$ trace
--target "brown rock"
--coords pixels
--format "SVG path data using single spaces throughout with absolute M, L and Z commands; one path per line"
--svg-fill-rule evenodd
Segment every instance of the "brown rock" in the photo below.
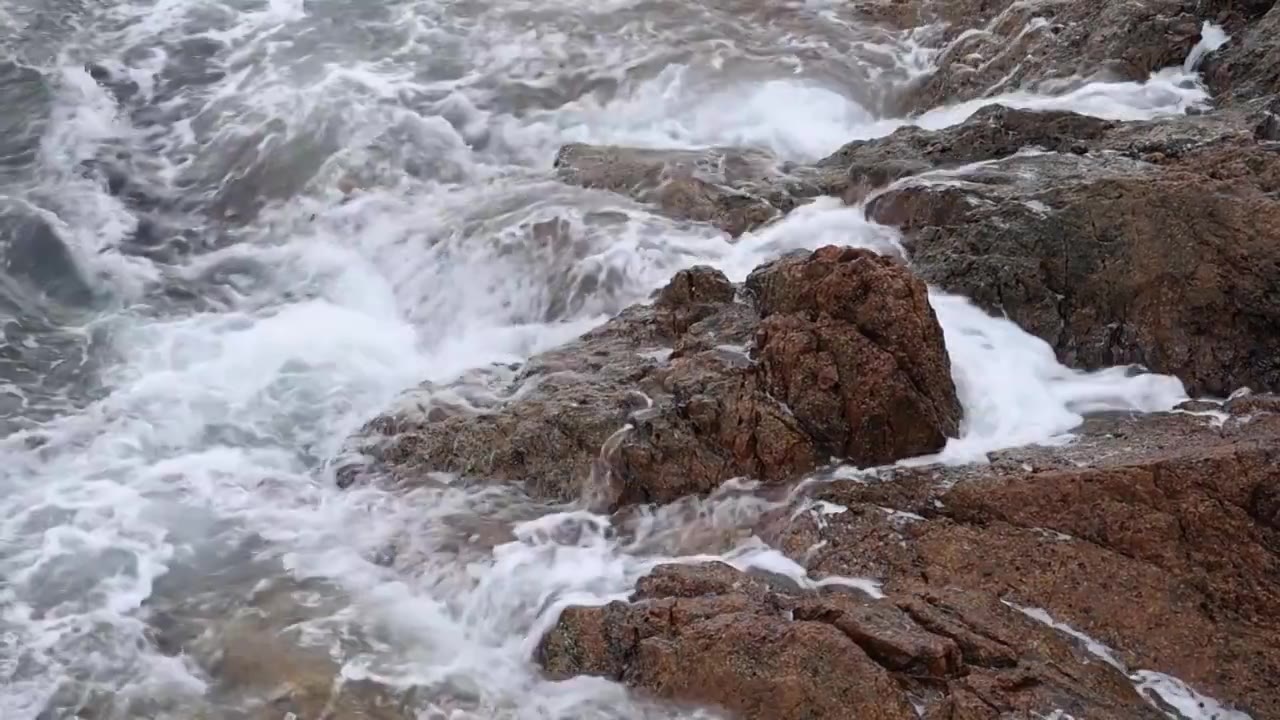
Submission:
M 1002 452 L 986 467 L 903 469 L 873 484 L 838 482 L 822 487 L 816 497 L 849 509 L 817 520 L 808 513 L 783 513 L 768 520 L 763 535 L 817 574 L 876 575 L 891 598 L 914 597 L 897 602 L 925 631 L 954 640 L 966 665 L 988 669 L 1030 665 L 1029 648 L 1047 648 L 1020 635 L 999 600 L 1046 610 L 1054 620 L 1070 625 L 1113 649 L 1105 662 L 1168 673 L 1257 718 L 1280 713 L 1280 696 L 1271 680 L 1280 669 L 1280 655 L 1272 641 L 1280 632 L 1280 540 L 1275 519 L 1280 495 L 1280 415 L 1232 415 L 1221 425 L 1182 414 L 1097 418 L 1086 424 L 1080 442 L 1064 448 L 1032 448 Z M 1012 676 L 983 687 L 980 673 L 969 673 L 965 681 L 980 697 Z
M 1204 78 L 1219 99 L 1239 101 L 1280 93 L 1280 10 L 1272 0 L 1262 0 L 1257 2 L 1235 3 L 1241 7 L 1235 9 L 1256 20 L 1237 30 L 1225 46 L 1209 56 L 1204 63 Z
M 1130 3 L 1067 2 L 1055 3 L 1025 3 L 1008 0 L 972 0 L 967 2 L 939 3 L 941 20 L 949 24 L 935 72 L 904 92 L 899 110 L 912 112 L 1017 90 L 1031 90 L 1049 93 L 1066 91 L 1089 80 L 1144 80 L 1154 70 L 1182 63 L 1199 38 L 1201 20 L 1205 11 L 1196 0 L 1158 0 Z
M 180 716 L 199 718 L 242 717 L 248 720 L 278 720 L 291 714 L 299 718 L 349 718 L 353 720 L 406 720 L 417 717 L 419 707 L 414 690 L 396 689 L 375 681 L 343 678 L 343 661 L 333 658 L 330 644 L 310 638 L 301 630 L 309 620 L 326 617 L 349 602 L 333 587 L 311 582 L 300 584 L 289 581 L 258 582 L 255 575 L 223 572 L 196 579 L 184 578 L 180 583 L 184 595 L 179 599 L 161 594 L 151 598 L 149 618 L 157 648 L 165 653 L 190 659 L 201 667 L 210 683 L 202 699 L 182 706 Z M 101 714 L 102 718 L 139 715 L 136 707 L 129 712 L 117 707 L 117 712 Z M 346 638 L 353 645 L 360 642 L 358 635 Z
M 797 479 L 833 455 L 861 464 L 878 464 L 938 450 L 957 431 L 960 414 L 942 336 L 922 285 L 903 267 L 866 251 L 826 248 L 809 255 L 797 255 L 757 269 L 747 285 L 760 300 L 759 310 L 733 301 L 737 290 L 714 269 L 696 268 L 679 273 L 651 305 L 634 307 L 574 343 L 532 359 L 522 370 L 484 373 L 453 387 L 448 395 L 477 398 L 475 403 L 440 405 L 434 387 L 421 394 L 418 406 L 371 422 L 362 448 L 383 463 L 397 479 L 418 482 L 430 471 L 454 472 L 483 479 L 524 480 L 536 495 L 565 499 L 585 494 L 608 507 L 644 502 L 670 502 L 686 495 L 708 493 L 730 478 L 746 476 L 777 484 Z
M 911 708 L 886 671 L 872 661 L 856 644 L 831 624 L 788 620 L 780 613 L 780 600 L 769 596 L 709 595 L 660 597 L 640 594 L 635 604 L 613 603 L 603 608 L 568 608 L 538 648 L 538 659 L 552 675 L 595 674 L 618 679 L 662 697 L 724 708 L 743 718 L 844 718 L 852 713 L 861 718 L 893 719 L 913 717 Z M 752 581 L 739 573 L 739 581 L 728 580 L 726 566 L 714 564 L 677 570 L 683 579 L 674 590 L 689 590 L 691 582 L 708 591 L 732 591 L 735 586 L 752 586 Z M 693 579 L 701 571 L 710 575 L 704 582 Z M 667 582 L 650 583 L 650 593 Z
M 955 392 L 942 334 L 923 285 L 891 260 L 866 251 L 826 248 L 808 257 L 790 256 L 755 270 L 745 283 L 765 318 L 756 340 L 767 392 L 784 402 L 804 429 L 827 454 L 843 457 L 859 465 L 876 465 L 938 449 L 957 432 L 961 411 Z
M 960 674 L 963 663 L 959 648 L 952 639 L 929 632 L 891 605 L 861 602 L 844 595 L 802 600 L 793 612 L 796 620 L 812 620 L 833 625 L 851 639 L 879 664 L 892 671 L 943 678 Z
M 638 581 L 633 599 L 682 598 L 693 598 L 718 595 L 742 595 L 761 602 L 769 596 L 769 590 L 765 582 L 751 577 L 731 566 L 721 562 L 706 562 L 695 564 L 669 564 L 659 566 Z
M 1224 395 L 1244 385 L 1263 390 L 1280 388 L 1280 300 L 1270 290 L 1280 278 L 1280 207 L 1270 183 L 1280 180 L 1280 157 L 1261 148 L 1249 133 L 1218 133 L 1227 143 L 1203 144 L 1206 124 L 1187 123 L 1186 144 L 1164 134 L 1161 164 L 1103 154 L 1016 156 L 951 173 L 939 182 L 903 183 L 871 201 L 867 213 L 878 221 L 903 227 L 914 268 L 928 281 L 967 296 L 988 309 L 1004 312 L 1019 325 L 1053 345 L 1065 364 L 1085 368 L 1137 364 L 1182 378 L 1191 392 Z M 1126 129 L 1102 141 L 1132 152 L 1139 146 L 1133 129 Z
M 559 177 L 566 182 L 584 187 L 621 193 L 641 202 L 656 204 L 664 213 L 677 219 L 711 223 L 734 237 L 768 222 L 795 207 L 798 199 L 815 196 L 821 192 L 811 179 L 789 175 L 776 158 L 762 151 L 721 148 L 698 151 L 657 150 L 608 146 L 569 144 L 560 149 L 555 162 Z
M 1069 112 L 1021 110 L 993 104 L 983 107 L 962 123 L 939 131 L 930 131 L 912 126 L 904 127 L 883 138 L 851 142 L 818 163 L 819 167 L 833 170 L 843 169 L 847 174 L 848 187 L 843 193 L 848 200 L 860 199 L 867 190 L 884 186 L 895 180 L 941 167 L 950 167 L 1005 157 L 1030 148 L 1055 152 L 1072 152 L 1087 147 L 1086 142 L 1099 139 L 1116 127 L 1116 123 Z
M 890 677 L 836 628 L 822 623 L 793 622 L 758 615 L 722 614 L 687 628 L 674 640 L 652 638 L 642 641 L 625 680 L 661 696 L 724 707 L 741 718 L 843 718 L 854 716 L 867 720 L 908 720 L 914 717 L 910 704 L 903 697 Z
M 674 336 L 682 335 L 695 323 L 715 314 L 718 307 L 730 303 L 734 300 L 736 289 L 722 273 L 706 266 L 699 266 L 677 274 L 657 295 L 654 305 L 670 313 L 669 333 Z

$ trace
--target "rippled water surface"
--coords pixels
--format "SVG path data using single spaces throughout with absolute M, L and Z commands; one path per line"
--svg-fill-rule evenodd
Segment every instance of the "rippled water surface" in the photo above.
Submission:
M 691 718 L 694 710 L 643 705 L 604 680 L 544 681 L 530 661 L 531 648 L 559 605 L 625 596 L 636 579 L 664 557 L 702 553 L 794 571 L 751 539 L 710 531 L 741 526 L 768 504 L 743 492 L 657 511 L 642 530 L 615 534 L 604 518 L 531 502 L 512 487 L 465 488 L 448 482 L 394 495 L 371 487 L 338 491 L 329 464 L 347 436 L 408 387 L 500 361 L 512 362 L 571 338 L 654 289 L 680 267 L 711 262 L 737 277 L 785 249 L 840 243 L 892 248 L 896 234 L 830 199 L 733 243 L 710 227 L 669 221 L 619 196 L 560 185 L 549 172 L 556 149 L 568 140 L 658 146 L 754 145 L 796 161 L 815 160 L 851 139 L 881 136 L 906 121 L 879 115 L 900 84 L 929 71 L 931 32 L 880 29 L 845 3 L 657 0 L 270 0 L 0 0 L 0 453 L 0 718 L 280 718 L 279 683 L 394 687 L 399 717 Z M 1060 437 L 1090 407 L 1162 408 L 1181 395 L 1176 380 L 1111 372 L 1083 377 L 1057 365 L 1047 347 L 957 298 L 935 295 L 969 419 L 944 459 L 964 460 L 987 449 Z M 1178 111 L 1204 97 L 1192 78 L 1173 68 L 1145 84 L 1091 85 L 1063 98 L 1005 97 L 1012 104 L 1066 107 L 1122 119 Z M 977 104 L 931 111 L 915 121 L 935 128 L 962 120 Z M 547 242 L 532 226 L 559 217 L 571 241 Z

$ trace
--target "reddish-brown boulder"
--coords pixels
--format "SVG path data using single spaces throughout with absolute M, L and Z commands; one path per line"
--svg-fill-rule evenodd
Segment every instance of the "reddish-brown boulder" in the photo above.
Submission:
M 943 105 L 1019 90 L 1032 90 L 1049 94 L 1074 88 L 1089 80 L 1145 80 L 1152 71 L 1182 64 L 1200 38 L 1201 22 L 1217 15 L 1196 0 L 1156 0 L 1116 3 L 1082 2 L 1031 3 L 1008 0 L 970 0 L 933 3 L 946 30 L 938 39 L 941 45 L 936 70 L 904 93 L 898 109 L 905 112 L 917 112 Z
M 573 343 L 531 359 L 519 372 L 497 369 L 447 390 L 427 388 L 407 411 L 378 418 L 367 429 L 363 447 L 399 479 L 412 482 L 432 471 L 454 472 L 482 479 L 523 480 L 538 495 L 566 499 L 585 494 L 608 507 L 640 502 L 669 502 L 686 495 L 708 493 L 730 478 L 746 476 L 775 484 L 798 479 L 831 456 L 868 466 L 936 451 L 957 431 L 961 414 L 941 333 L 923 285 L 906 268 L 867 251 L 832 247 L 783 259 L 757 269 L 746 284 L 756 306 L 735 302 L 736 289 L 717 271 L 703 267 L 679 272 L 650 305 L 634 307 Z M 476 404 L 456 402 L 458 397 L 476 397 Z

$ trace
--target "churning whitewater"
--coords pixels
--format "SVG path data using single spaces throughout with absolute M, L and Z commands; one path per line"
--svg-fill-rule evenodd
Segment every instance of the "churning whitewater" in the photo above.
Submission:
M 373 681 L 408 692 L 402 701 L 425 718 L 643 718 L 711 716 L 646 702 L 603 680 L 545 681 L 530 655 L 560 607 L 625 597 L 642 574 L 676 554 L 691 523 L 736 528 L 775 505 L 736 486 L 702 502 L 655 510 L 641 536 L 618 536 L 603 515 L 531 501 L 513 486 L 432 485 L 407 492 L 335 487 L 332 465 L 348 437 L 406 389 L 494 363 L 514 363 L 583 333 L 693 264 L 712 264 L 739 281 L 756 265 L 788 250 L 840 243 L 896 253 L 898 231 L 868 222 L 861 208 L 824 198 L 733 242 L 710 226 L 672 221 L 617 195 L 559 184 L 549 171 L 557 149 L 570 140 L 658 147 L 755 146 L 808 162 L 852 139 L 883 136 L 905 122 L 880 115 L 886 90 L 928 71 L 934 55 L 912 37 L 858 25 L 836 3 L 794 3 L 766 11 L 751 3 L 621 0 L 595 3 L 414 0 L 150 0 L 86 3 L 20 1 L 0 7 L 0 219 L 10 230 L 1 295 L 6 337 L 0 368 L 0 718 L 233 718 L 267 693 L 216 649 L 255 626 L 237 614 L 246 607 L 340 666 L 339 682 Z M 935 460 L 969 462 L 998 447 L 1064 440 L 1086 410 L 1166 410 L 1185 398 L 1178 380 L 1119 368 L 1086 375 L 1057 364 L 1051 347 L 955 296 L 932 294 L 966 416 L 962 433 Z M 1091 84 L 1057 98 L 1010 94 L 1003 102 L 1128 120 L 1182 112 L 1205 100 L 1191 61 L 1138 83 Z M 764 567 L 808 583 L 843 582 L 875 593 L 874 578 L 815 578 L 751 537 L 722 556 L 737 567 Z M 573 229 L 572 248 L 540 246 L 528 234 L 530 224 L 560 218 Z M 979 108 L 972 103 L 933 110 L 913 121 L 935 129 L 959 122 Z

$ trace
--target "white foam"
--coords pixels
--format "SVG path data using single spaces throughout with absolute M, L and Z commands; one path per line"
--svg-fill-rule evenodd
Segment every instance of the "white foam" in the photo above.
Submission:
M 1164 710 L 1173 720 L 1252 720 L 1247 714 L 1224 707 L 1221 703 L 1196 691 L 1180 680 L 1165 674 L 1141 669 L 1131 676 L 1135 683 L 1139 692 L 1149 699 L 1153 694 L 1159 701 L 1152 703 Z

